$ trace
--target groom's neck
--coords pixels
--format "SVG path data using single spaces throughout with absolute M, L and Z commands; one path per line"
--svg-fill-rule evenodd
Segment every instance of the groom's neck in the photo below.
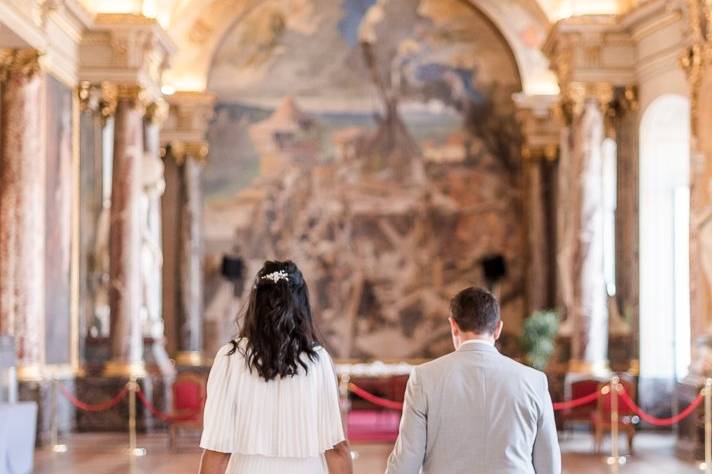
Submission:
M 462 333 L 460 337 L 460 345 L 468 342 L 477 341 L 486 342 L 492 344 L 496 341 L 495 340 L 494 336 L 490 334 L 480 334 L 472 332 L 468 332 L 466 333 Z

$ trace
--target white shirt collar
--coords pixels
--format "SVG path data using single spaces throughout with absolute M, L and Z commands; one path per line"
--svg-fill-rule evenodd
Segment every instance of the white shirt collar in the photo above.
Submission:
M 494 346 L 494 341 L 490 340 L 478 339 L 472 339 L 461 342 L 461 346 L 462 346 L 466 344 L 483 344 L 491 346 Z

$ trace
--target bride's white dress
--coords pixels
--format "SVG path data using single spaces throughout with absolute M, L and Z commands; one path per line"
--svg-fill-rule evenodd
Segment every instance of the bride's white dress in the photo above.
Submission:
M 319 474 L 328 472 L 322 454 L 345 439 L 341 420 L 337 384 L 333 364 L 326 350 L 318 347 L 318 360 L 312 362 L 303 356 L 309 367 L 307 373 L 302 368 L 298 375 L 265 382 L 254 370 L 250 372 L 240 351 L 228 356 L 232 344 L 220 348 L 215 358 L 208 380 L 203 432 L 200 445 L 204 449 L 231 454 L 227 474 Z

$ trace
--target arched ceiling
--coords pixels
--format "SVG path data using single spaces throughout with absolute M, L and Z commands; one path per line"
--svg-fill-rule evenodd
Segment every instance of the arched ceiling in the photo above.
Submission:
M 227 32 L 237 21 L 259 2 L 255 0 L 80 0 L 90 9 L 96 12 L 136 12 L 157 18 L 168 31 L 178 46 L 178 50 L 165 77 L 165 82 L 177 90 L 202 90 L 206 88 L 213 55 Z M 522 81 L 523 91 L 528 94 L 547 94 L 559 92 L 556 81 L 540 48 L 552 23 L 558 20 L 572 15 L 592 13 L 618 13 L 643 0 L 461 0 L 470 2 L 480 9 L 500 31 L 508 42 L 514 54 Z

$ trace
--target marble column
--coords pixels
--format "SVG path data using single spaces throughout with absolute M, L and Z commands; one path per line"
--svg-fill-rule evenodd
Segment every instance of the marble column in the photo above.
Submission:
M 160 146 L 159 103 L 153 103 L 148 106 L 144 124 L 144 154 L 142 163 L 141 232 L 141 266 L 143 335 L 147 338 L 162 340 L 164 331 L 161 303 L 161 275 L 163 259 L 161 244 L 161 222 L 160 201 L 165 188 L 164 173 L 164 166 L 160 157 Z
M 691 316 L 691 333 L 694 337 L 691 371 L 695 377 L 712 377 L 712 138 L 709 134 L 712 118 L 709 107 L 712 106 L 712 66 L 709 66 L 701 82 L 698 101 L 692 103 L 693 111 L 693 137 L 690 168 L 691 175 L 690 190 L 691 207 L 690 252 Z
M 549 285 L 550 281 L 549 248 L 553 236 L 549 235 L 549 229 L 547 211 L 548 206 L 545 190 L 546 183 L 544 178 L 545 156 L 528 154 L 525 158 L 524 171 L 526 186 L 526 201 L 528 256 L 527 296 L 529 313 L 551 308 Z
M 0 54 L 4 79 L 1 86 L 0 125 L 0 333 L 13 335 L 16 343 L 20 379 L 40 379 L 40 367 L 44 364 L 44 344 L 45 290 L 44 286 L 45 244 L 45 163 L 42 136 L 42 107 L 43 87 L 38 52 L 34 50 L 15 50 Z
M 170 386 L 176 372 L 166 352 L 164 330 L 164 315 L 162 306 L 163 288 L 162 276 L 163 264 L 161 198 L 165 190 L 164 165 L 161 159 L 160 127 L 165 115 L 165 103 L 161 99 L 148 105 L 144 121 L 144 151 L 142 171 L 143 177 L 141 203 L 141 273 L 142 297 L 141 314 L 144 344 L 144 359 L 150 372 L 156 375 L 166 389 Z
M 166 222 L 172 229 L 177 238 L 173 244 L 164 246 L 169 253 L 169 267 L 174 275 L 166 289 L 174 317 L 173 325 L 174 347 L 176 354 L 176 362 L 180 365 L 200 365 L 202 356 L 203 336 L 203 275 L 202 260 L 203 256 L 201 171 L 207 151 L 206 145 L 200 143 L 188 144 L 177 143 L 167 149 L 166 158 L 168 190 L 164 204 Z
M 189 150 L 182 167 L 182 186 L 184 191 L 181 202 L 181 214 L 179 274 L 180 282 L 180 306 L 182 310 L 178 314 L 178 322 L 179 332 L 177 361 L 182 362 L 195 361 L 195 355 L 201 355 L 203 343 L 202 325 L 203 321 L 203 270 L 202 266 L 203 252 L 202 194 L 201 175 L 204 157 L 204 149 Z
M 603 225 L 604 209 L 602 183 L 602 163 L 601 146 L 603 142 L 604 122 L 600 104 L 608 103 L 584 94 L 574 106 L 569 127 L 562 135 L 559 182 L 559 201 L 561 222 L 558 257 L 562 300 L 565 319 L 561 329 L 571 339 L 571 359 L 570 370 L 574 372 L 601 372 L 605 370 L 608 338 L 608 316 L 606 286 L 603 264 Z
M 141 225 L 140 206 L 142 178 L 143 140 L 143 111 L 139 100 L 140 88 L 133 86 L 118 86 L 114 120 L 115 128 L 112 179 L 109 249 L 110 261 L 110 291 L 109 295 L 110 317 L 111 359 L 106 367 L 106 376 L 143 375 L 143 339 L 141 320 Z

